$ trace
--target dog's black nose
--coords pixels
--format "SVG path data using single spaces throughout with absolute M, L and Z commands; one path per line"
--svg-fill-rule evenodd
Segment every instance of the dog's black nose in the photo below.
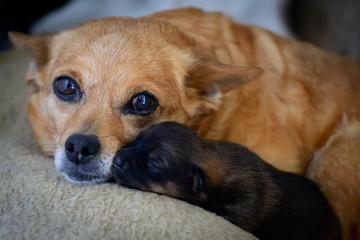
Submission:
M 69 137 L 65 143 L 65 149 L 66 155 L 70 161 L 75 163 L 78 164 L 85 163 L 97 155 L 100 150 L 100 143 L 97 136 L 93 135 L 86 135 L 74 134 Z

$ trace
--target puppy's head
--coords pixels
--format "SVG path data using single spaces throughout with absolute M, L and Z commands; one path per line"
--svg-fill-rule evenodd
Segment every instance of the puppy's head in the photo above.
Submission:
M 35 60 L 31 63 L 25 80 L 35 88 L 28 105 L 28 114 L 37 142 L 44 153 L 55 158 L 56 166 L 70 181 L 88 183 L 105 181 L 112 177 L 111 164 L 117 150 L 132 140 L 143 130 L 153 124 L 164 121 L 176 121 L 196 129 L 201 121 L 215 112 L 221 103 L 222 96 L 228 91 L 241 85 L 259 75 L 261 69 L 249 67 L 234 67 L 218 63 L 210 58 L 197 57 L 194 53 L 196 48 L 197 53 L 201 52 L 195 40 L 168 23 L 148 18 L 141 19 L 119 18 L 108 18 L 95 21 L 90 21 L 76 28 L 55 34 L 36 36 L 29 36 L 11 32 L 10 37 L 15 45 L 30 52 Z
M 120 185 L 158 193 L 177 198 L 179 198 L 190 201 L 207 197 L 203 194 L 207 184 L 207 177 L 205 172 L 199 167 L 198 163 L 207 159 L 208 153 L 205 146 L 198 136 L 188 128 L 175 122 L 164 122 L 152 126 L 148 129 L 140 134 L 133 142 L 125 146 L 118 151 L 114 159 L 113 170 L 115 179 Z

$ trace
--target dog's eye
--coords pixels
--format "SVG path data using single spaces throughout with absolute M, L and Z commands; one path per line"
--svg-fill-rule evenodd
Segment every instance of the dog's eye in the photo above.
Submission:
M 78 85 L 75 80 L 68 76 L 61 76 L 57 78 L 56 78 L 53 84 L 53 89 L 55 94 L 61 99 L 65 101 L 74 102 L 78 101 L 80 98 L 80 89 Z
M 141 92 L 132 97 L 130 101 L 124 106 L 123 111 L 126 114 L 130 113 L 131 114 L 147 115 L 151 113 L 157 108 L 158 104 L 156 97 L 151 94 L 150 93 L 145 91 L 146 92 Z

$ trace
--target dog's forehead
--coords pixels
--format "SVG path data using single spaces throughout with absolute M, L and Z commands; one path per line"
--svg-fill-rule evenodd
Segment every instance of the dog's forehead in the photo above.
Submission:
M 84 74 L 88 73 L 94 77 L 105 77 L 110 78 L 115 75 L 120 75 L 116 77 L 128 78 L 130 74 L 147 72 L 152 69 L 154 73 L 158 73 L 165 68 L 171 71 L 171 60 L 165 50 L 166 46 L 146 46 L 146 43 L 138 44 L 125 38 L 119 33 L 110 33 L 90 40 L 83 36 L 73 41 L 70 39 L 65 39 L 63 44 L 56 48 L 57 51 L 53 51 L 54 66 L 59 69 L 66 69 L 74 71 L 80 71 Z
M 188 62 L 188 56 L 175 46 L 170 44 L 161 37 L 149 31 L 143 31 L 145 26 L 135 25 L 140 29 L 133 29 L 128 26 L 125 28 L 121 26 L 109 26 L 112 22 L 104 24 L 100 20 L 99 24 L 84 25 L 76 29 L 72 29 L 59 34 L 54 40 L 51 54 L 52 58 L 52 78 L 61 75 L 76 75 L 80 80 L 80 84 L 91 86 L 98 84 L 109 84 L 112 89 L 118 89 L 117 85 L 121 85 L 121 89 L 125 89 L 129 85 L 128 91 L 137 91 L 134 89 L 134 83 L 144 87 L 149 84 L 158 88 L 166 88 L 170 85 L 182 85 L 184 77 L 186 73 Z

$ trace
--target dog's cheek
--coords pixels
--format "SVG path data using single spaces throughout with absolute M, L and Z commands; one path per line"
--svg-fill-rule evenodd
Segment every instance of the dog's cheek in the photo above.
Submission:
M 53 131 L 51 126 L 53 125 L 48 117 L 43 104 L 46 101 L 41 101 L 42 98 L 39 93 L 33 93 L 30 98 L 27 108 L 28 115 L 32 128 L 35 137 L 37 142 L 44 154 L 49 156 L 53 156 L 55 151 L 55 141 Z
M 194 131 L 201 135 L 203 130 L 204 132 L 208 131 L 207 127 L 208 127 L 204 122 L 216 112 L 220 103 L 208 102 L 204 100 L 195 100 L 191 101 L 186 101 L 188 102 L 187 106 L 188 106 L 184 114 L 187 118 L 182 121 L 180 121 L 176 119 L 174 120 L 185 125 L 189 127 Z
M 132 141 L 135 137 L 137 135 L 142 131 L 143 131 L 150 126 L 159 122 L 164 121 L 160 109 L 157 109 L 152 113 L 148 115 L 143 116 L 137 115 L 131 115 L 129 114 L 124 116 L 121 120 L 124 124 L 123 128 L 124 127 L 123 131 L 127 132 L 128 133 L 123 136 L 127 141 Z
M 135 116 L 132 120 L 132 122 L 137 129 L 144 129 L 153 124 L 154 121 L 160 117 L 160 116 L 159 112 L 155 112 L 147 116 Z

